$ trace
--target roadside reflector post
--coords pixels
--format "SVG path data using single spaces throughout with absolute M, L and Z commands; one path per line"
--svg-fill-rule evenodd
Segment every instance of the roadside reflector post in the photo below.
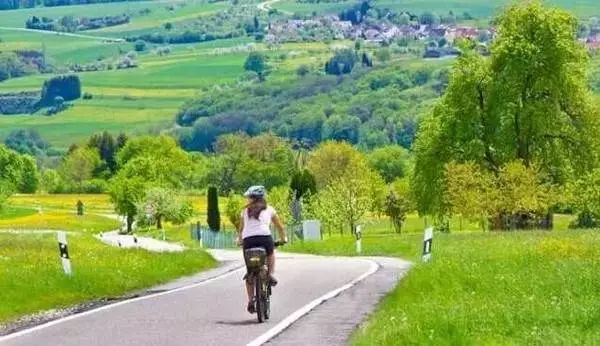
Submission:
M 58 232 L 57 235 L 59 247 L 59 252 L 64 272 L 68 276 L 72 275 L 72 271 L 70 259 L 68 249 L 67 237 L 65 232 Z
M 357 225 L 355 230 L 356 242 L 356 250 L 357 254 L 361 254 L 362 252 L 362 227 L 361 225 Z
M 433 228 L 430 227 L 425 230 L 424 236 L 423 249 L 423 262 L 429 262 L 431 258 L 432 245 L 433 235 Z

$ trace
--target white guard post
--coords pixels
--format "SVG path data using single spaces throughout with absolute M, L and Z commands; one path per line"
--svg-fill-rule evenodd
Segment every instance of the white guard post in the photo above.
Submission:
M 357 254 L 361 254 L 362 250 L 362 226 L 357 224 L 355 233 L 356 237 L 356 250 Z
M 432 229 L 431 227 L 426 229 L 424 234 L 423 253 L 423 257 L 422 257 L 424 262 L 428 262 L 431 258 L 432 245 L 433 235 L 433 227 Z
M 72 271 L 70 259 L 68 251 L 68 246 L 66 234 L 65 232 L 58 232 L 57 235 L 59 246 L 59 253 L 61 258 L 63 269 L 66 275 L 72 275 Z

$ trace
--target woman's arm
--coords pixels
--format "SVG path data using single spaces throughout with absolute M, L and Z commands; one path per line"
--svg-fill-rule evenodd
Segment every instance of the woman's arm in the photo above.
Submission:
M 276 227 L 278 231 L 280 238 L 281 239 L 285 242 L 287 243 L 288 241 L 287 236 L 285 232 L 285 229 L 280 219 L 277 214 L 274 214 L 272 217 L 272 221 L 273 223 Z
M 242 232 L 244 228 L 244 221 L 243 216 L 240 220 L 237 230 L 237 239 L 238 245 L 241 245 L 243 243 Z

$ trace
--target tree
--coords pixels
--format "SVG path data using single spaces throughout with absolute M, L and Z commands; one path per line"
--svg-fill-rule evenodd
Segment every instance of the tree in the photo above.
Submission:
M 4 179 L 0 179 L 0 210 L 3 210 L 2 209 L 6 203 L 7 199 L 14 193 L 14 186 L 10 183 Z
M 349 144 L 344 142 L 334 142 L 331 141 L 323 143 L 312 153 L 307 165 L 308 169 L 314 177 L 319 188 L 324 188 L 336 179 L 349 173 L 350 172 L 362 170 L 367 166 L 367 161 L 363 154 L 362 154 Z
M 61 193 L 65 191 L 64 181 L 60 175 L 56 170 L 51 169 L 47 169 L 42 172 L 40 180 L 40 187 L 43 192 L 50 193 Z
M 42 155 L 46 153 L 50 146 L 48 142 L 42 138 L 36 130 L 32 129 L 18 129 L 10 132 L 4 142 L 7 147 L 20 153 L 35 156 Z
M 41 94 L 40 105 L 45 106 L 53 106 L 57 97 L 62 97 L 64 101 L 72 101 L 81 97 L 81 83 L 79 77 L 76 75 L 65 75 L 63 76 L 57 76 L 45 81 L 43 85 Z
M 422 25 L 435 25 L 440 23 L 440 17 L 430 12 L 424 12 L 419 18 L 419 23 Z
M 600 169 L 595 169 L 578 180 L 571 186 L 573 198 L 572 203 L 578 216 L 575 226 L 579 228 L 596 228 L 600 226 Z
M 175 224 L 181 224 L 185 222 L 192 216 L 193 210 L 192 206 L 190 202 L 177 197 L 177 192 L 173 190 L 159 187 L 155 187 L 146 191 L 145 199 L 137 206 L 138 220 L 147 225 L 156 225 L 157 229 L 163 230 L 163 221 L 171 222 Z
M 147 46 L 146 42 L 143 40 L 136 40 L 134 44 L 134 48 L 136 52 L 142 52 L 146 50 L 146 46 Z
M 534 166 L 527 167 L 525 164 L 519 161 L 513 161 L 503 166 L 500 171 L 497 178 L 497 187 L 499 196 L 496 215 L 497 215 L 494 226 L 495 229 L 537 229 L 542 228 L 546 229 L 552 226 L 549 213 L 549 209 L 552 204 L 550 188 L 542 184 Z
M 173 138 L 166 136 L 150 137 L 152 136 L 143 136 L 128 140 L 126 145 L 117 153 L 117 167 L 121 167 L 120 173 L 130 178 L 135 177 L 143 177 L 149 182 L 156 186 L 171 187 L 169 188 L 178 189 L 186 185 L 191 173 L 192 164 L 189 155 L 179 147 L 177 143 Z
M 240 191 L 252 185 L 262 184 L 269 189 L 272 187 L 287 184 L 294 169 L 294 158 L 289 143 L 274 135 L 268 133 L 262 135 L 251 137 L 243 135 L 226 135 L 219 138 L 215 146 L 216 155 L 211 158 L 209 165 L 208 182 L 217 186 L 220 191 Z
M 314 176 L 310 172 L 308 169 L 303 169 L 295 172 L 292 176 L 290 184 L 290 190 L 292 194 L 296 199 L 300 199 L 307 195 L 314 195 L 317 191 L 316 181 Z
M 116 212 L 120 215 L 124 215 L 126 218 L 127 233 L 131 233 L 133 229 L 133 224 L 138 213 L 138 204 L 144 199 L 147 186 L 146 182 L 143 178 L 137 177 L 127 177 L 119 173 L 111 182 L 109 193 Z
M 244 200 L 238 195 L 234 194 L 230 194 L 227 201 L 226 208 L 225 212 L 228 219 L 231 224 L 237 229 L 239 229 L 241 221 L 241 214 L 244 207 Z
M 117 168 L 116 157 L 116 153 L 119 149 L 117 143 L 115 139 L 111 134 L 105 131 L 100 134 L 96 134 L 91 137 L 88 142 L 87 146 L 97 151 L 101 159 L 104 163 L 105 168 L 107 168 L 109 174 L 114 174 Z
M 325 64 L 325 72 L 328 74 L 339 75 L 346 74 L 350 73 L 353 69 L 357 61 L 359 60 L 356 51 L 351 49 L 343 49 L 336 51 L 335 55 Z
M 445 193 L 444 198 L 447 205 L 450 215 L 458 215 L 472 221 L 477 220 L 481 221 L 485 225 L 484 221 L 496 212 L 497 195 L 494 186 L 494 176 L 472 162 L 461 164 L 453 163 L 446 164 L 445 181 Z
M 168 22 L 164 24 L 164 28 L 169 31 L 173 29 L 173 24 L 170 22 Z
M 271 189 L 268 194 L 267 199 L 270 205 L 273 206 L 276 211 L 282 222 L 289 222 L 292 220 L 291 205 L 292 201 L 290 188 L 286 186 L 276 186 Z
M 208 188 L 207 201 L 207 221 L 209 228 L 213 231 L 220 231 L 221 227 L 221 222 L 219 208 L 218 195 L 217 188 L 213 186 Z
M 366 216 L 367 212 L 373 209 L 373 191 L 380 190 L 378 184 L 379 181 L 374 173 L 368 170 L 350 172 L 335 179 L 323 189 L 319 190 L 316 215 L 330 227 L 336 227 L 343 235 L 345 227 L 353 234 L 358 224 Z
M 589 91 L 585 77 L 588 58 L 584 48 L 575 40 L 576 18 L 561 10 L 547 9 L 537 2 L 527 2 L 522 5 L 514 5 L 497 19 L 499 37 L 493 42 L 491 58 L 485 59 L 470 49 L 474 46 L 463 43 L 463 53 L 455 65 L 447 91 L 430 116 L 422 122 L 415 145 L 415 168 L 412 180 L 419 211 L 426 214 L 443 212 L 443 178 L 445 164 L 452 161 L 460 163 L 472 161 L 495 175 L 508 163 L 519 160 L 528 169 L 535 164 L 540 173 L 549 183 L 563 184 L 579 173 L 587 172 L 598 164 L 599 117 L 591 103 Z
M 359 129 L 361 125 L 360 119 L 354 116 L 350 116 L 337 114 L 334 114 L 327 119 L 324 123 L 322 136 L 323 140 L 346 141 L 355 144 L 358 142 L 359 136 Z
M 398 180 L 391 185 L 385 200 L 385 214 L 389 217 L 395 231 L 400 234 L 407 215 L 411 210 L 410 190 L 408 182 L 406 178 Z
M 40 177 L 38 172 L 37 165 L 35 159 L 27 155 L 22 156 L 23 165 L 23 169 L 20 183 L 18 187 L 18 190 L 23 193 L 34 193 L 38 190 L 40 183 Z
M 367 155 L 369 165 L 381 175 L 388 184 L 399 178 L 406 176 L 408 172 L 409 160 L 409 154 L 407 150 L 400 146 L 396 145 L 388 145 L 390 146 L 381 147 L 374 150 Z
M 71 183 L 76 191 L 81 192 L 83 191 L 83 183 L 92 178 L 94 172 L 101 163 L 100 157 L 96 151 L 88 148 L 77 148 L 65 157 L 59 168 L 61 175 L 65 181 Z
M 256 73 L 258 77 L 261 82 L 265 80 L 265 75 L 268 69 L 268 65 L 267 64 L 264 56 L 260 53 L 256 52 L 251 52 L 247 58 L 244 64 L 244 69 L 247 71 L 251 71 Z

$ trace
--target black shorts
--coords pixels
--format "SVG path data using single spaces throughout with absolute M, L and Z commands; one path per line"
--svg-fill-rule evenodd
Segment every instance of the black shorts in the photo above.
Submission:
M 274 242 L 272 236 L 256 236 L 248 237 L 243 239 L 243 249 L 245 250 L 251 248 L 259 247 L 264 248 L 269 256 L 274 253 Z

